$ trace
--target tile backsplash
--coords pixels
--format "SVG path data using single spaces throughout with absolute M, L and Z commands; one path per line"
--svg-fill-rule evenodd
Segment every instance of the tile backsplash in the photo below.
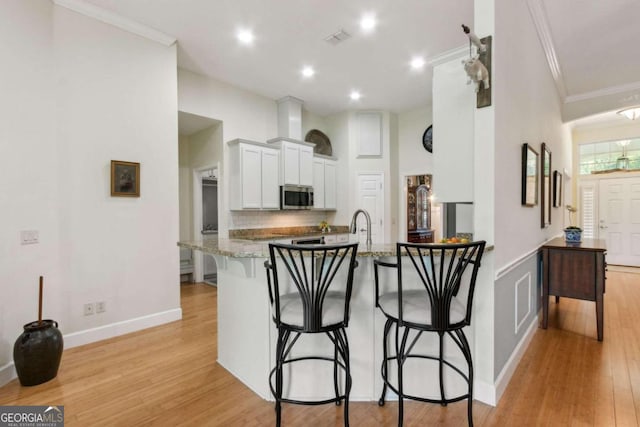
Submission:
M 230 214 L 229 229 L 273 228 L 278 227 L 309 226 L 315 226 L 327 218 L 326 212 L 320 211 L 232 211 Z

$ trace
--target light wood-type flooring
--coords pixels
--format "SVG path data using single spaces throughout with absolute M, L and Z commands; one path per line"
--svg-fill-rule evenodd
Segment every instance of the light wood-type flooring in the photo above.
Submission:
M 32 387 L 23 387 L 15 380 L 0 389 L 0 405 L 65 405 L 66 426 L 272 426 L 275 421 L 272 403 L 263 401 L 216 363 L 216 289 L 202 284 L 181 285 L 183 320 L 119 337 L 65 351 L 58 377 L 50 382 Z M 597 342 L 594 303 L 562 298 L 559 305 L 550 302 L 550 327 L 546 330 L 538 329 L 499 404 L 494 408 L 478 402 L 473 403 L 475 426 L 638 426 L 640 421 L 640 274 L 609 271 L 605 299 L 604 343 Z M 466 403 L 456 403 L 447 407 L 408 401 L 405 412 L 405 426 L 461 426 L 466 424 Z M 284 405 L 283 426 L 342 426 L 342 408 L 332 405 L 312 406 Z M 396 426 L 397 405 L 392 402 L 381 408 L 374 402 L 352 402 L 350 420 L 352 426 Z

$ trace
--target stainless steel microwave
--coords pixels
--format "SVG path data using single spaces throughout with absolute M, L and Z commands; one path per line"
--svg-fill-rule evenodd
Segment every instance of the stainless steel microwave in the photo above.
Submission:
M 313 186 L 284 185 L 280 187 L 280 208 L 283 210 L 296 210 L 311 209 L 314 203 L 313 198 Z

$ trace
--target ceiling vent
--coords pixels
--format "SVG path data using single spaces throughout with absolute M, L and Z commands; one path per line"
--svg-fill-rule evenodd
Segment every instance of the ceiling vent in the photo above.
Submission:
M 340 29 L 340 30 L 324 38 L 325 41 L 333 45 L 336 45 L 341 42 L 351 37 L 352 36 L 342 29 Z

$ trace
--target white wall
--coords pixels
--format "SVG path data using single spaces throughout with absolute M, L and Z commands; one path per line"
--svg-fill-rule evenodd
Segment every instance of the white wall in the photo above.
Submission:
M 561 233 L 563 211 L 559 208 L 552 208 L 551 225 L 542 230 L 540 205 L 533 207 L 521 207 L 521 148 L 523 143 L 530 143 L 540 154 L 542 141 L 548 145 L 552 153 L 552 170 L 571 169 L 571 146 L 568 126 L 561 123 L 561 103 L 558 95 L 526 3 L 503 0 L 496 0 L 495 70 L 494 78 L 495 124 L 495 260 L 496 270 L 537 247 L 545 241 Z
M 37 275 L 45 275 L 45 316 L 58 320 L 68 347 L 180 317 L 178 250 L 178 154 L 177 133 L 176 46 L 166 47 L 47 2 L 0 2 L 6 40 L 12 40 L 3 56 L 13 58 L 4 67 L 8 77 L 2 79 L 3 96 L 11 106 L 2 116 L 9 119 L 3 129 L 3 183 L 12 183 L 2 190 L 3 206 L 16 206 L 3 217 L 3 253 L 0 268 L 3 290 L 2 311 L 0 350 L 0 367 L 11 360 L 10 346 L 21 331 L 21 325 L 34 320 L 37 314 Z M 141 162 L 141 198 L 118 198 L 110 196 L 110 163 L 111 159 Z M 18 244 L 19 229 L 39 229 L 41 244 L 23 247 Z M 107 313 L 84 317 L 83 303 L 106 301 Z
M 301 133 L 303 141 L 305 137 L 310 130 L 315 129 L 322 131 L 332 141 L 331 137 L 328 133 L 328 126 L 326 121 L 324 117 L 319 116 L 302 108 L 301 126 L 302 128 Z
M 416 175 L 433 174 L 433 154 L 426 151 L 422 144 L 422 137 L 428 126 L 432 124 L 432 109 L 428 107 L 408 111 L 398 114 L 398 129 L 397 148 L 398 152 L 397 165 L 395 169 L 398 181 L 396 187 L 391 189 L 391 194 L 398 206 L 397 221 L 397 234 L 391 234 L 401 241 L 405 241 L 407 237 L 406 210 L 406 176 Z M 436 226 L 432 221 L 432 228 Z
M 0 386 L 3 382 L 3 367 L 11 362 L 14 342 L 22 331 L 22 325 L 37 319 L 38 290 L 38 275 L 45 276 L 44 317 L 55 318 L 67 308 L 59 305 L 57 295 L 67 290 L 65 279 L 60 276 L 58 214 L 58 152 L 54 138 L 54 87 L 52 7 L 51 2 L 27 2 L 20 0 L 0 1 L 0 34 L 5 42 L 0 45 L 0 55 L 4 58 L 0 81 L 0 90 L 3 100 L 0 104 L 0 156 L 2 163 L 0 170 L 0 204 L 2 220 L 0 227 L 0 332 Z M 39 230 L 40 244 L 23 246 L 19 242 L 20 230 Z
M 190 165 L 190 138 L 181 134 L 179 137 L 179 212 L 180 222 L 179 237 L 181 241 L 193 239 L 193 182 L 192 171 Z
M 351 220 L 352 211 L 349 206 L 350 194 L 345 188 L 345 183 L 349 182 L 350 176 L 349 137 L 349 112 L 344 112 L 331 115 L 325 118 L 327 129 L 326 133 L 330 138 L 332 145 L 333 154 L 339 161 L 336 173 L 337 189 L 336 201 L 338 208 L 334 215 L 329 215 L 329 223 L 341 225 L 349 225 Z

